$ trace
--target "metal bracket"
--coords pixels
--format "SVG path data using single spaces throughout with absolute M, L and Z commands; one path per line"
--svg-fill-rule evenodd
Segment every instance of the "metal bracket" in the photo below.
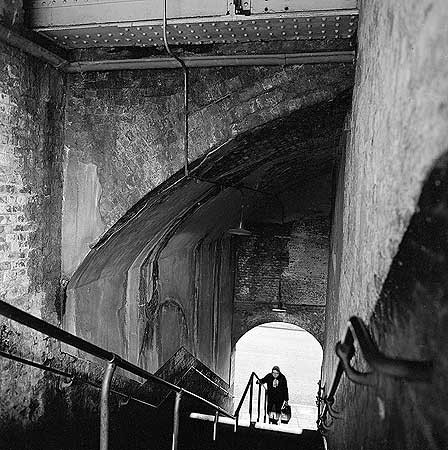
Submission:
M 358 371 L 351 366 L 350 361 L 354 352 L 354 349 L 353 345 L 349 345 L 338 342 L 336 346 L 336 353 L 343 365 L 345 373 L 350 380 L 357 384 L 365 385 L 369 385 L 371 386 L 375 384 L 376 380 L 375 374 L 371 372 L 365 373 Z
M 251 0 L 235 0 L 235 12 L 236 14 L 245 15 L 247 16 L 251 14 Z

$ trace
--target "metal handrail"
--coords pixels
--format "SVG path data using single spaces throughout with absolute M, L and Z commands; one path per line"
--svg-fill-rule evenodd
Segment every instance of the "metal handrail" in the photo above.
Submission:
M 0 314 L 23 325 L 33 329 L 84 352 L 108 362 L 103 381 L 103 388 L 108 375 L 113 372 L 112 368 L 119 367 L 142 378 L 156 382 L 176 392 L 176 402 L 175 414 L 179 415 L 179 408 L 177 403 L 180 399 L 180 393 L 200 401 L 219 413 L 230 418 L 236 417 L 224 409 L 202 397 L 154 375 L 113 353 L 74 335 L 5 302 L 0 300 Z M 105 450 L 107 447 L 108 433 L 108 413 L 102 410 L 101 413 L 100 450 Z M 101 404 L 107 409 L 107 400 L 104 398 L 109 395 L 109 389 L 104 388 L 102 391 L 102 399 Z M 177 449 L 177 435 L 173 437 L 172 450 Z M 175 416 L 174 423 L 178 423 L 178 417 Z
M 318 419 L 318 426 L 320 430 L 329 429 L 326 420 L 328 414 L 334 419 L 340 418 L 340 413 L 332 408 L 336 393 L 344 372 L 348 379 L 354 383 L 371 386 L 377 383 L 380 374 L 410 381 L 427 382 L 431 380 L 433 372 L 433 361 L 416 361 L 387 357 L 380 351 L 371 336 L 366 325 L 361 318 L 353 316 L 349 319 L 347 330 L 343 342 L 339 341 L 336 345 L 335 351 L 339 359 L 330 389 L 327 395 L 321 396 L 320 391 L 317 398 L 324 401 L 325 405 Z M 355 354 L 355 342 L 363 357 L 370 367 L 372 372 L 361 372 L 353 368 L 350 362 Z
M 6 352 L 0 350 L 0 356 L 26 365 L 64 377 L 70 380 L 66 385 L 71 385 L 72 382 L 76 381 L 87 385 L 92 387 L 96 389 L 101 389 L 101 385 L 86 379 L 80 378 L 75 374 L 67 372 L 24 358 L 18 356 L 10 353 Z M 157 406 L 128 394 L 121 392 L 111 388 L 110 392 L 127 399 L 128 400 L 136 402 L 155 409 Z
M 259 422 L 260 418 L 260 406 L 261 392 L 262 386 L 266 392 L 266 388 L 261 382 L 261 380 L 255 372 L 252 372 L 247 383 L 241 398 L 236 409 L 234 413 L 235 418 L 235 422 L 234 431 L 236 432 L 238 425 L 240 411 L 243 405 L 246 398 L 248 392 L 250 392 L 249 397 L 249 415 L 250 421 L 252 424 L 253 395 L 253 382 L 255 377 L 259 382 L 259 387 L 257 407 L 257 418 L 256 422 Z M 264 408 L 264 422 L 266 422 L 266 393 L 265 391 Z

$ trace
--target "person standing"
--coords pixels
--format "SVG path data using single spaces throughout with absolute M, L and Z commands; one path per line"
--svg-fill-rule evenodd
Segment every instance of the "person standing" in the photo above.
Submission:
M 286 377 L 281 372 L 278 366 L 273 366 L 271 373 L 269 373 L 259 381 L 257 379 L 257 384 L 267 384 L 267 410 L 269 417 L 269 423 L 278 424 L 282 408 L 288 404 L 289 398 L 287 382 Z

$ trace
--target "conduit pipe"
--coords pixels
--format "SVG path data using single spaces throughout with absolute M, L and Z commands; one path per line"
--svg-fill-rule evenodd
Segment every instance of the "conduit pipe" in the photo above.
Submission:
M 189 114 L 188 99 L 188 69 L 186 65 L 183 60 L 172 52 L 169 45 L 167 38 L 167 0 L 164 0 L 163 17 L 163 35 L 164 45 L 168 54 L 178 62 L 181 66 L 183 70 L 184 78 L 184 174 L 187 178 L 189 174 L 188 164 L 189 150 L 188 146 L 189 142 L 188 129 L 188 118 Z
M 305 64 L 350 63 L 354 61 L 355 55 L 355 51 L 337 51 L 333 52 L 318 52 L 286 54 L 271 54 L 241 55 L 235 56 L 231 55 L 209 56 L 187 56 L 183 58 L 183 62 L 187 68 L 199 68 L 233 66 L 269 66 Z M 96 71 L 103 71 L 149 69 L 173 69 L 179 66 L 177 62 L 171 58 L 164 58 L 155 57 L 151 58 L 89 61 L 81 61 L 69 63 L 64 69 L 68 73 Z
M 70 63 L 54 53 L 26 38 L 14 31 L 0 24 L 0 40 L 33 56 L 58 69 L 63 69 Z

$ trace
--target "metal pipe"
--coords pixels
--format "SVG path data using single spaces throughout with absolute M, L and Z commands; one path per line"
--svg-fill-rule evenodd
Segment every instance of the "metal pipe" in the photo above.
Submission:
M 100 416 L 100 450 L 108 450 L 109 432 L 109 399 L 110 387 L 116 366 L 114 359 L 108 362 L 103 378 L 101 393 Z
M 260 415 L 261 397 L 261 391 L 262 387 L 260 383 L 258 386 L 258 393 L 257 415 L 257 421 L 258 423 L 260 419 Z
M 172 450 L 177 450 L 178 442 L 179 423 L 180 403 L 182 395 L 183 390 L 179 390 L 181 391 L 176 392 L 174 407 L 173 426 L 172 448 Z
M 264 396 L 264 423 L 266 423 L 267 417 L 267 392 L 265 389 Z
M 252 418 L 253 400 L 253 374 L 251 377 L 251 382 L 249 396 L 249 418 L 251 424 L 252 422 Z
M 216 410 L 215 415 L 213 429 L 213 441 L 216 441 L 217 431 L 217 426 L 219 418 L 219 412 L 217 411 Z
M 104 360 L 109 361 L 113 360 L 117 366 L 140 377 L 154 381 L 176 392 L 182 391 L 185 394 L 206 404 L 215 410 L 219 410 L 221 414 L 227 417 L 234 418 L 234 416 L 222 408 L 192 392 L 180 388 L 180 387 L 154 375 L 122 358 L 117 355 L 76 336 L 19 309 L 1 300 L 0 301 L 0 314 L 6 317 L 60 341 L 66 344 Z
M 58 69 L 64 69 L 69 63 L 67 60 L 44 48 L 3 25 L 0 25 L 0 40 L 33 56 Z
M 319 64 L 352 63 L 355 57 L 355 51 L 337 51 L 333 52 L 317 52 L 286 54 L 272 54 L 244 55 L 234 56 L 230 55 L 208 56 L 186 56 L 181 59 L 187 68 L 204 68 L 234 66 L 280 66 L 304 64 Z M 157 69 L 174 69 L 178 66 L 176 61 L 171 58 L 149 58 L 93 61 L 78 61 L 69 63 L 63 70 L 69 73 L 97 71 L 132 70 Z
M 224 388 L 217 383 L 212 380 L 207 376 L 194 367 L 189 367 L 191 368 L 187 370 L 189 371 L 192 370 L 194 371 L 216 387 L 224 392 L 226 396 L 231 397 L 232 397 L 230 393 Z
M 56 369 L 24 358 L 19 357 L 15 355 L 2 351 L 0 351 L 0 356 L 4 357 L 17 362 L 46 371 L 68 378 L 73 379 L 74 375 L 67 372 Z
M 173 58 L 178 61 L 181 66 L 183 70 L 184 78 L 184 173 L 187 178 L 189 174 L 188 164 L 189 152 L 189 139 L 188 134 L 189 130 L 188 125 L 189 108 L 188 99 L 188 70 L 186 65 L 183 60 L 173 53 L 170 48 L 167 38 L 167 34 L 166 30 L 167 24 L 167 0 L 164 0 L 163 19 L 163 35 L 164 45 L 168 54 Z
M 101 385 L 88 380 L 83 379 L 78 377 L 74 374 L 59 370 L 52 367 L 41 364 L 0 350 L 0 356 L 7 358 L 11 360 L 55 374 L 64 377 L 69 378 L 73 381 L 77 380 L 76 381 L 90 386 L 97 389 L 101 389 Z M 156 406 L 147 402 L 134 397 L 119 391 L 112 389 L 111 388 L 110 392 L 117 395 L 153 408 L 157 408 Z

